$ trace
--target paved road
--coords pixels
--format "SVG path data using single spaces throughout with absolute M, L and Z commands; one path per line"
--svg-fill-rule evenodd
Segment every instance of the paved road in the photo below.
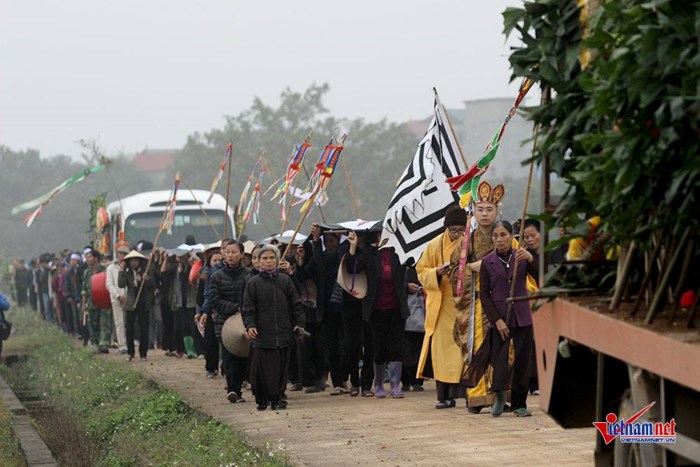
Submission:
M 289 408 L 285 412 L 257 411 L 250 391 L 243 394 L 248 402 L 232 405 L 225 399 L 224 380 L 220 377 L 206 380 L 203 360 L 178 360 L 157 351 L 149 353 L 149 361 L 128 363 L 122 356 L 110 355 L 105 358 L 122 361 L 162 385 L 177 391 L 194 407 L 246 434 L 254 444 L 284 443 L 288 456 L 296 465 L 424 465 L 429 466 L 470 465 L 592 465 L 595 436 L 594 428 L 564 430 L 539 409 L 536 397 L 531 396 L 528 403 L 534 417 L 520 419 L 508 413 L 496 419 L 486 412 L 479 415 L 468 415 L 463 402 L 456 409 L 436 410 L 434 383 L 428 382 L 423 393 L 408 393 L 404 400 L 384 400 L 345 396 L 330 396 L 326 393 L 312 394 L 289 392 Z

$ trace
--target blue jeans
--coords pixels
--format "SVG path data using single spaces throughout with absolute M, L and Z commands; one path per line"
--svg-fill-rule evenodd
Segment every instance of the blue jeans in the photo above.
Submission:
M 43 316 L 46 321 L 53 322 L 55 321 L 54 316 L 53 310 L 52 303 L 49 296 L 47 292 L 41 292 L 41 298 L 44 305 L 44 316 Z

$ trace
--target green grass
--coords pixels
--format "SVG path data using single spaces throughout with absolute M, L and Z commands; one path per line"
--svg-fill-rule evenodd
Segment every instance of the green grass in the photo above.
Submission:
M 115 363 L 95 358 L 91 352 L 73 345 L 69 338 L 31 312 L 17 310 L 8 314 L 8 319 L 14 323 L 13 335 L 6 343 L 5 353 L 27 353 L 30 358 L 7 376 L 11 381 L 40 392 L 52 405 L 64 411 L 69 410 L 79 421 L 86 441 L 101 446 L 97 465 L 106 466 L 158 465 L 199 465 L 203 466 L 234 465 L 289 465 L 281 449 L 270 445 L 263 448 L 252 446 L 243 435 L 201 413 L 190 408 L 176 392 L 166 390 L 143 378 L 140 373 Z
M 0 401 L 0 465 L 5 466 L 27 466 L 18 441 L 14 435 L 11 425 L 13 418 L 12 414 L 1 398 Z

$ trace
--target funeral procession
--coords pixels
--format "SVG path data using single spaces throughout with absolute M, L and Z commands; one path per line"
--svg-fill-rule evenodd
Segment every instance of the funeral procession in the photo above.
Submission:
M 700 465 L 700 143 L 700 0 L 360 0 L 346 4 L 318 0 L 242 2 L 38 0 L 31 2 L 0 1 L 0 406 L 0 467 L 253 466 L 560 466 L 639 467 Z

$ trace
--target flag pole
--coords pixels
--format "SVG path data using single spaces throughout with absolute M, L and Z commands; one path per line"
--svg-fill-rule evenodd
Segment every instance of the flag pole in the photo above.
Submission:
M 165 209 L 162 216 L 160 226 L 155 239 L 153 249 L 149 257 L 145 271 L 147 275 L 152 262 L 153 253 L 156 249 L 163 229 L 163 225 L 167 216 L 169 212 L 169 209 Z M 138 291 L 134 304 L 138 303 L 138 301 L 141 295 L 145 281 L 141 281 L 141 284 Z M 170 194 L 169 199 L 172 198 L 174 187 Z
M 233 156 L 233 147 L 231 147 L 231 154 L 229 158 L 228 165 L 227 180 L 226 199 L 224 217 L 223 238 L 227 237 L 228 224 L 229 220 L 228 218 L 229 200 L 230 196 L 231 174 L 231 168 Z
M 222 238 L 221 236 L 208 215 L 204 209 L 201 202 L 198 201 L 194 194 L 192 190 L 187 184 L 181 175 L 181 181 L 186 189 L 189 191 L 193 199 L 197 204 L 209 225 L 215 234 L 215 235 L 220 241 Z
M 354 192 L 350 173 L 345 163 L 344 158 L 340 158 L 340 163 L 342 167 L 348 187 L 353 207 L 355 213 L 356 219 L 360 219 L 360 213 L 358 205 L 358 201 L 356 197 Z
M 439 103 L 447 119 L 448 124 L 456 143 L 460 156 L 465 166 L 465 170 L 469 168 L 469 164 L 467 162 L 456 134 L 453 126 L 450 119 L 449 114 L 439 98 L 439 95 L 436 89 L 437 88 L 433 88 L 435 96 Z
M 263 151 L 262 156 L 268 169 L 272 180 L 276 180 L 272 167 L 265 151 Z
M 302 226 L 311 211 L 310 207 L 303 213 L 301 218 L 289 242 L 286 247 L 284 252 L 281 257 L 282 259 L 286 257 L 290 250 L 292 245 Z M 312 194 L 310 198 L 311 205 L 312 205 L 317 195 L 319 190 L 317 188 Z
M 535 162 L 534 158 L 537 146 L 540 128 L 540 123 L 538 122 L 535 128 L 529 168 L 528 179 L 523 206 L 518 239 L 519 243 L 523 241 L 523 234 L 525 227 L 525 221 L 530 194 Z M 512 311 L 513 303 L 512 299 L 514 295 L 519 262 L 515 261 L 513 272 L 513 280 L 511 284 L 506 320 L 506 325 L 507 327 Z M 543 89 L 540 102 L 541 107 L 544 102 L 546 93 Z
M 326 223 L 327 223 L 326 219 L 324 215 L 323 210 L 320 204 L 319 203 L 318 208 L 319 212 L 323 222 Z M 308 181 L 310 182 L 311 180 L 311 178 L 306 167 L 303 165 L 302 164 L 303 169 Z
M 302 216 L 283 254 L 282 253 L 282 258 L 286 257 L 290 250 L 292 245 L 304 222 L 308 216 L 312 209 L 314 201 L 321 191 L 322 184 L 320 179 L 316 186 L 309 199 L 304 205 L 309 207 L 303 211 Z M 343 135 L 338 142 L 340 145 L 344 144 L 345 139 L 347 135 Z M 332 174 L 332 172 L 329 176 L 329 180 Z M 305 168 L 305 172 L 308 174 Z
M 285 197 L 285 203 L 287 203 L 285 216 L 283 220 L 280 235 L 284 232 L 285 228 L 289 225 L 289 216 L 291 211 L 292 203 Z M 290 183 L 290 188 L 287 193 L 288 197 L 291 191 L 292 200 L 294 197 L 295 184 L 296 179 Z M 303 160 L 301 164 L 303 167 Z M 305 168 L 304 166 L 304 170 L 306 170 Z

